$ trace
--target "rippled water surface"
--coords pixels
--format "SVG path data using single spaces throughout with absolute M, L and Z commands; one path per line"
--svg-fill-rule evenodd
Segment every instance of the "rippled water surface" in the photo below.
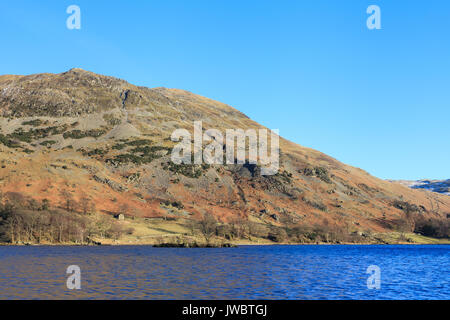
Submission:
M 0 247 L 0 299 L 450 299 L 450 246 L 430 246 L 243 246 L 238 248 L 200 249 L 155 248 L 144 246 L 91 247 Z M 69 265 L 78 265 L 81 269 L 81 290 L 69 291 L 66 286 L 67 275 L 66 270 Z M 377 290 L 368 290 L 366 269 L 372 264 L 381 268 L 381 288 Z

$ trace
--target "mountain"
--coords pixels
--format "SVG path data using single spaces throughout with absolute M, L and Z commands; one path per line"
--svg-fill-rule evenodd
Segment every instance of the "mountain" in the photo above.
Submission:
M 193 132 L 194 121 L 203 121 L 203 129 L 265 129 L 233 107 L 189 92 L 177 89 L 139 87 L 122 80 L 78 69 L 73 69 L 60 74 L 10 75 L 0 76 L 0 187 L 3 197 L 2 203 L 20 203 L 16 206 L 39 214 L 45 201 L 45 210 L 52 208 L 78 213 L 92 211 L 98 216 L 109 217 L 122 213 L 134 228 L 128 235 L 146 234 L 136 221 L 149 221 L 153 218 L 163 217 L 167 221 L 199 221 L 209 214 L 223 226 L 236 221 L 252 223 L 252 230 L 262 230 L 261 234 L 270 239 L 284 238 L 316 241 L 329 241 L 329 234 L 338 240 L 338 234 L 361 235 L 395 232 L 409 225 L 410 214 L 443 222 L 450 211 L 450 200 L 448 196 L 410 188 L 376 178 L 360 169 L 346 165 L 320 152 L 280 138 L 280 169 L 276 175 L 263 177 L 258 166 L 250 164 L 220 165 L 174 165 L 171 161 L 171 151 L 176 144 L 169 139 L 174 130 L 182 128 Z M 247 231 L 247 238 L 256 237 L 253 232 Z M 88 205 L 96 209 L 87 210 Z
M 411 180 L 400 180 L 396 181 L 390 180 L 391 181 L 400 183 L 408 187 L 415 189 L 424 189 L 435 192 L 447 195 L 450 195 L 450 179 L 444 180 L 430 180 L 422 179 L 424 180 L 419 180 L 415 181 Z

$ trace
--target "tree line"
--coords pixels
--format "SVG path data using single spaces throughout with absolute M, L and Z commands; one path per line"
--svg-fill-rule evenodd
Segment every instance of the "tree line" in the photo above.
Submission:
M 5 194 L 0 194 L 0 242 L 14 244 L 40 244 L 44 243 L 55 244 L 71 243 L 82 244 L 87 244 L 92 243 L 94 237 L 117 239 L 123 234 L 131 231 L 125 229 L 111 217 L 104 215 L 94 215 L 95 211 L 95 207 L 92 202 L 87 197 L 83 196 L 76 202 L 72 195 L 63 190 L 65 197 L 62 205 L 53 207 L 49 200 L 45 199 L 39 201 L 17 192 L 9 192 Z
M 219 222 L 211 213 L 207 213 L 199 220 L 191 220 L 188 226 L 192 236 L 199 235 L 203 237 L 206 243 L 210 243 L 214 237 L 229 240 L 234 240 L 260 238 L 279 243 L 289 242 L 294 243 L 311 243 L 324 242 L 328 243 L 351 242 L 359 243 L 365 240 L 359 233 L 352 233 L 346 228 L 332 223 L 325 219 L 322 222 L 311 225 L 306 224 L 284 225 L 277 226 L 264 224 L 250 221 L 243 217 L 239 217 L 232 219 L 226 223 Z

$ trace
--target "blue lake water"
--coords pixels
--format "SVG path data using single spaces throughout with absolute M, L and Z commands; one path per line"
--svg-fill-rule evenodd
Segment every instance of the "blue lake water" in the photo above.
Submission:
M 409 246 L 382 245 L 376 246 L 330 246 L 242 246 L 238 248 L 204 249 L 154 248 L 147 246 L 53 247 L 0 247 L 0 299 L 450 299 L 450 245 Z M 78 265 L 81 270 L 81 290 L 68 290 L 66 284 L 67 277 L 66 270 L 69 265 Z M 371 265 L 376 265 L 381 269 L 380 289 L 368 289 L 366 269 Z

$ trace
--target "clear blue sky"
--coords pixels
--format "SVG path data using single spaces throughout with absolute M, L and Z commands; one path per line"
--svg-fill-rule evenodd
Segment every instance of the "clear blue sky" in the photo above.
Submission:
M 297 0 L 293 1 L 209 0 L 185 0 L 105 1 L 101 0 L 41 1 L 5 0 L 0 2 L 0 31 L 1 37 L 0 74 L 27 74 L 45 72 L 59 73 L 74 67 L 123 78 L 134 84 L 152 87 L 160 86 L 185 89 L 230 104 L 257 121 L 273 129 L 279 128 L 281 135 L 299 144 L 317 149 L 347 163 L 361 168 L 378 177 L 399 179 L 450 178 L 450 1 L 416 1 L 412 0 L 378 1 Z M 382 30 L 368 30 L 366 26 L 366 9 L 371 3 L 381 7 Z M 81 30 L 67 30 L 66 25 L 66 7 L 76 3 L 81 9 Z

